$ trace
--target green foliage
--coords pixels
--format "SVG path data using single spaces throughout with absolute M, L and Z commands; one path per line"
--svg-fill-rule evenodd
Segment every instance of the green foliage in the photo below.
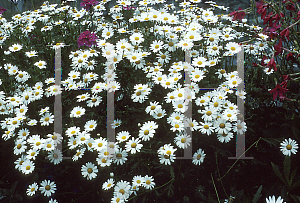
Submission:
M 254 197 L 252 201 L 252 203 L 256 203 L 262 195 L 261 194 L 262 188 L 262 184 L 258 189 L 254 196 Z

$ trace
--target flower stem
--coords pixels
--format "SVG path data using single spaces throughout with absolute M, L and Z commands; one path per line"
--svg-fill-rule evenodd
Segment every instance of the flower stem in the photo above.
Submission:
M 33 0 L 31 0 L 32 5 L 34 10 L 35 10 L 33 2 Z

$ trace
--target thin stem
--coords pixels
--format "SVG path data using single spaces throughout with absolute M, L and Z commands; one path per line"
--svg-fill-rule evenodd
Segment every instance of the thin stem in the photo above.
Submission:
M 33 0 L 31 0 L 32 5 L 34 10 L 35 10 L 33 2 Z
M 240 155 L 240 156 L 228 170 L 225 175 L 221 178 L 219 180 L 223 179 L 229 172 L 240 158 L 250 149 L 252 148 L 255 143 L 257 145 L 261 138 L 261 136 L 257 141 L 252 144 L 245 152 Z
M 221 183 L 223 190 L 227 197 L 229 200 L 229 198 L 228 194 L 227 194 L 225 189 L 221 180 L 220 179 Z M 220 178 L 220 174 L 218 166 L 217 158 L 217 154 L 216 155 L 215 154 L 216 158 L 217 169 L 219 177 Z
M 17 4 L 14 4 L 18 11 L 20 14 L 19 8 L 18 10 Z
M 211 172 L 211 177 L 213 182 L 214 188 L 215 189 L 218 200 L 219 203 L 220 203 L 220 201 L 218 195 L 218 194 L 214 181 L 212 174 Z

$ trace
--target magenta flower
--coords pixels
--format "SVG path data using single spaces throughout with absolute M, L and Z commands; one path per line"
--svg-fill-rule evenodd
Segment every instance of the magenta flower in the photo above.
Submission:
M 96 41 L 98 38 L 96 34 L 94 33 L 89 32 L 91 31 L 86 31 L 82 33 L 81 33 L 77 40 L 78 44 L 79 47 L 85 45 L 89 47 L 90 47 L 94 44 L 95 45 L 97 45 Z
M 241 20 L 245 17 L 246 13 L 241 9 L 243 8 L 239 7 L 238 11 L 234 11 L 230 13 L 230 16 L 234 15 L 232 16 L 234 16 L 232 20 L 234 21 L 237 20 Z
M 285 93 L 289 90 L 282 87 L 278 84 L 277 84 L 275 88 L 269 91 L 269 93 L 272 93 L 273 95 L 273 100 L 275 100 L 279 94 L 279 97 L 281 100 L 285 98 L 286 96 L 283 94 Z
M 124 7 L 123 5 L 123 9 L 127 10 L 136 9 L 136 7 L 129 7 L 128 5 Z
M 1 14 L 7 10 L 7 9 L 0 7 L 0 14 Z
M 84 7 L 87 11 L 89 10 L 91 6 L 94 6 L 98 4 L 99 2 L 95 0 L 82 0 L 84 1 L 80 3 L 80 6 Z

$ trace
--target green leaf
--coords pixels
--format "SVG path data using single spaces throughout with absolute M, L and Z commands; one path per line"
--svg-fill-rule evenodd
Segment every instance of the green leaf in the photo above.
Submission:
M 293 182 L 292 181 L 295 176 L 297 171 L 297 166 L 293 171 L 291 175 L 291 180 L 289 181 Z
M 167 192 L 168 197 L 172 197 L 174 194 L 174 189 L 173 182 L 171 182 L 169 186 L 168 193 Z
M 253 201 L 252 199 L 252 203 L 256 203 L 262 195 L 261 196 L 262 184 L 258 189 L 255 195 L 254 196 Z
M 16 181 L 12 186 L 10 190 L 11 194 L 14 194 L 16 186 L 17 186 L 18 181 Z
M 293 126 L 291 126 L 291 128 L 293 132 L 293 134 L 297 140 L 299 140 L 299 136 L 298 136 L 300 133 L 299 129 L 297 127 Z
M 285 156 L 285 159 L 283 163 L 284 167 L 284 171 L 283 171 L 285 179 L 288 184 L 289 189 L 291 185 L 291 183 L 289 179 L 290 170 L 291 162 L 290 156 Z
M 172 179 L 174 180 L 175 178 L 174 169 L 172 165 L 170 168 L 170 174 Z
M 159 196 L 161 195 L 159 193 L 156 189 L 155 191 L 156 195 Z
M 289 195 L 293 198 L 296 203 L 300 203 L 300 196 L 295 195 L 291 195 L 291 194 Z
M 279 171 L 279 170 L 276 166 L 276 165 L 271 162 L 273 171 L 274 171 L 278 178 L 284 183 L 286 183 L 282 175 Z
M 276 140 L 277 139 L 269 138 L 262 138 L 262 140 L 263 140 L 270 144 L 270 146 L 274 145 L 272 146 L 277 146 L 278 144 Z
M 300 186 L 300 180 L 297 181 L 297 182 L 292 185 L 290 189 L 292 189 L 296 187 Z

